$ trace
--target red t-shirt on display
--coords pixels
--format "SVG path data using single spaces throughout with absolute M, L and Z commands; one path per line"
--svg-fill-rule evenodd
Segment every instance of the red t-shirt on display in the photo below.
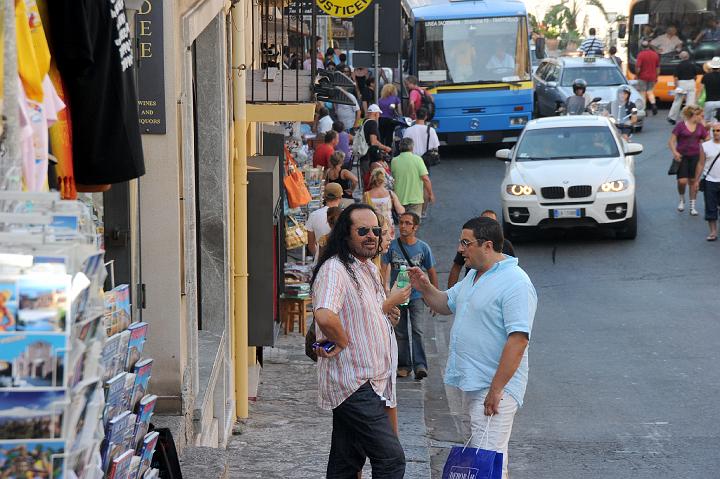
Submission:
M 658 54 L 650 49 L 647 49 L 640 52 L 637 57 L 636 68 L 637 78 L 644 81 L 654 82 L 658 80 L 657 70 L 660 64 L 660 58 Z
M 323 143 L 316 147 L 313 157 L 313 168 L 322 167 L 327 168 L 329 165 L 329 160 L 330 156 L 334 153 L 334 145 L 327 143 Z

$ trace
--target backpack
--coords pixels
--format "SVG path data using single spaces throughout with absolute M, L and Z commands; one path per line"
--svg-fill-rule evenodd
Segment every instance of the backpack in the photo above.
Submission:
M 353 141 L 352 151 L 353 155 L 356 159 L 362 157 L 366 155 L 369 148 L 369 145 L 365 136 L 365 125 L 368 120 L 365 120 L 361 125 L 358 133 L 354 136 Z
M 423 89 L 419 89 L 421 94 L 421 107 L 425 108 L 428 112 L 427 121 L 432 120 L 434 116 L 435 112 L 435 104 L 432 95 Z

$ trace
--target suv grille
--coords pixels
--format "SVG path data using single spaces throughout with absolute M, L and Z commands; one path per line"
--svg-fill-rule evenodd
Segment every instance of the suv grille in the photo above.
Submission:
M 565 192 L 563 187 L 559 186 L 555 186 L 553 187 L 545 187 L 541 188 L 541 193 L 544 198 L 549 199 L 563 199 L 565 196 Z
M 571 198 L 581 198 L 588 197 L 592 195 L 592 189 L 590 185 L 581 185 L 577 186 L 571 186 L 568 190 L 568 196 Z

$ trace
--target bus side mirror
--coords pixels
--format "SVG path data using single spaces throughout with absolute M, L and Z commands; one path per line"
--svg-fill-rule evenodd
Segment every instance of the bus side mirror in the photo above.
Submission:
M 621 23 L 619 24 L 618 25 L 618 38 L 623 40 L 626 36 L 627 32 L 627 24 L 625 23 Z

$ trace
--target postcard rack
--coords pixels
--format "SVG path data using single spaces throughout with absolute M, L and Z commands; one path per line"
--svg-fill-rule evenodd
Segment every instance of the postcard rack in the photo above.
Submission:
M 107 275 L 97 227 L 89 208 L 80 201 L 64 201 L 55 193 L 29 193 L 0 191 L 0 478 L 100 479 L 140 479 L 157 477 L 157 471 L 150 464 L 158 434 L 147 430 L 157 397 L 146 394 L 153 360 L 141 358 L 147 327 L 147 323 L 131 323 L 128 285 L 121 285 L 106 293 L 102 289 Z

